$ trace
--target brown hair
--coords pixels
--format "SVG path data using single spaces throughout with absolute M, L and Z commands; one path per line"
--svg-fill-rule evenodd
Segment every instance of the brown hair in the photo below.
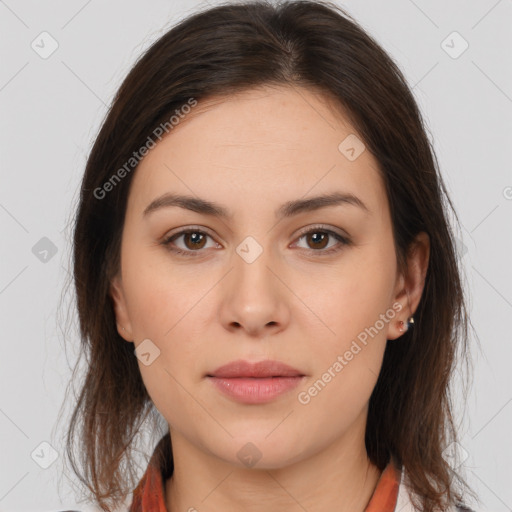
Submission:
M 462 501 L 461 488 L 473 495 L 462 478 L 448 466 L 442 451 L 458 438 L 452 412 L 451 379 L 459 353 L 467 363 L 468 319 L 454 237 L 447 218 L 448 206 L 458 220 L 438 170 L 438 164 L 417 105 L 402 73 L 381 47 L 341 8 L 328 2 L 292 1 L 274 5 L 264 1 L 220 5 L 187 17 L 155 42 L 134 65 L 117 93 L 90 152 L 82 181 L 73 237 L 74 277 L 82 350 L 87 357 L 86 373 L 68 431 L 66 450 L 74 471 L 105 511 L 134 489 L 131 447 L 143 421 L 155 411 L 140 374 L 133 347 L 118 335 L 109 282 L 119 269 L 120 243 L 129 188 L 134 172 L 125 172 L 102 199 L 97 193 L 146 141 L 158 126 L 168 122 L 169 116 L 192 98 L 221 97 L 265 84 L 311 87 L 333 100 L 348 118 L 380 165 L 389 201 L 399 271 L 405 269 L 406 253 L 415 235 L 424 230 L 430 237 L 430 258 L 423 294 L 415 315 L 415 326 L 400 338 L 387 344 L 382 369 L 370 400 L 365 443 L 370 460 L 382 470 L 393 455 L 405 468 L 421 509 L 427 512 L 444 508 L 446 502 Z M 76 464 L 72 441 L 78 430 L 80 464 Z

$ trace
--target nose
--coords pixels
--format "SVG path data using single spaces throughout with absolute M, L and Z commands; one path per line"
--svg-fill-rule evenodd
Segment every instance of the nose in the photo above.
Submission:
M 255 260 L 247 259 L 235 252 L 233 259 L 233 268 L 226 277 L 221 300 L 220 319 L 225 329 L 231 332 L 244 330 L 250 337 L 264 337 L 281 331 L 286 328 L 290 320 L 290 310 L 288 302 L 290 299 L 291 293 L 283 282 L 283 277 L 276 262 L 271 261 L 270 251 L 263 250 Z

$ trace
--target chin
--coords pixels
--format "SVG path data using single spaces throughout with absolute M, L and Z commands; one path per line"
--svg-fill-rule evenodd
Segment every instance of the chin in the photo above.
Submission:
M 216 449 L 217 455 L 230 463 L 240 467 L 245 467 L 249 469 L 277 469 L 282 468 L 301 460 L 304 456 L 304 440 L 303 436 L 294 436 L 289 432 L 283 430 L 279 435 L 275 432 L 269 435 L 270 430 L 266 429 L 235 437 L 226 441 L 221 448 L 221 453 Z

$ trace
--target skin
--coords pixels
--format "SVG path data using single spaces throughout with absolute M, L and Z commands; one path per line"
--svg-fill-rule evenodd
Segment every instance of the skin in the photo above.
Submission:
M 120 272 L 111 282 L 119 335 L 136 346 L 148 338 L 161 352 L 148 367 L 139 361 L 142 378 L 154 404 L 169 424 L 175 461 L 174 476 L 165 482 L 167 510 L 236 511 L 364 511 L 382 472 L 368 460 L 364 442 L 368 402 L 381 367 L 386 341 L 400 337 L 399 323 L 414 313 L 422 295 L 429 254 L 429 238 L 424 232 L 417 237 L 404 275 L 398 272 L 387 197 L 376 159 L 366 149 L 352 162 L 338 150 L 339 143 L 356 130 L 318 91 L 267 86 L 234 96 L 202 102 L 145 156 L 137 169 L 131 185 L 122 239 Z M 240 404 L 221 394 L 205 376 L 216 368 L 238 358 L 253 361 L 276 358 L 307 375 L 299 387 L 265 404 Z M 308 390 L 350 347 L 353 340 L 390 308 L 397 313 L 307 405 L 298 402 L 298 392 Z M 335 191 L 351 192 L 365 203 L 369 212 L 350 204 L 332 206 L 277 221 L 273 213 L 283 202 Z M 163 208 L 143 217 L 145 207 L 164 192 L 188 194 L 219 203 L 234 213 L 233 219 L 222 219 L 175 207 Z M 173 240 L 175 247 L 195 253 L 190 257 L 176 255 L 161 243 L 166 236 L 191 225 L 208 233 L 200 248 L 186 235 Z M 316 224 L 338 233 L 351 239 L 350 245 L 341 245 L 332 235 L 323 243 L 300 232 Z M 250 264 L 235 251 L 247 235 L 255 238 L 263 252 Z M 262 454 L 254 467 L 244 465 L 236 454 L 249 442 Z M 330 255 L 321 253 L 337 245 L 341 250 Z

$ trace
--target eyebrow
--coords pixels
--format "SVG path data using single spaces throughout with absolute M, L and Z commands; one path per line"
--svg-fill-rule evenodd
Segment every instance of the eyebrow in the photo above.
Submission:
M 306 199 L 300 199 L 289 201 L 283 204 L 276 210 L 275 214 L 276 218 L 287 218 L 305 212 L 315 211 L 319 209 L 331 206 L 346 205 L 354 206 L 362 209 L 367 213 L 372 213 L 361 199 L 351 193 L 337 192 L 325 195 L 321 195 Z M 202 214 L 225 219 L 232 219 L 234 214 L 221 205 L 198 197 L 170 193 L 166 193 L 152 201 L 145 209 L 143 213 L 143 217 L 147 216 L 151 213 L 163 208 L 174 207 L 178 207 Z

